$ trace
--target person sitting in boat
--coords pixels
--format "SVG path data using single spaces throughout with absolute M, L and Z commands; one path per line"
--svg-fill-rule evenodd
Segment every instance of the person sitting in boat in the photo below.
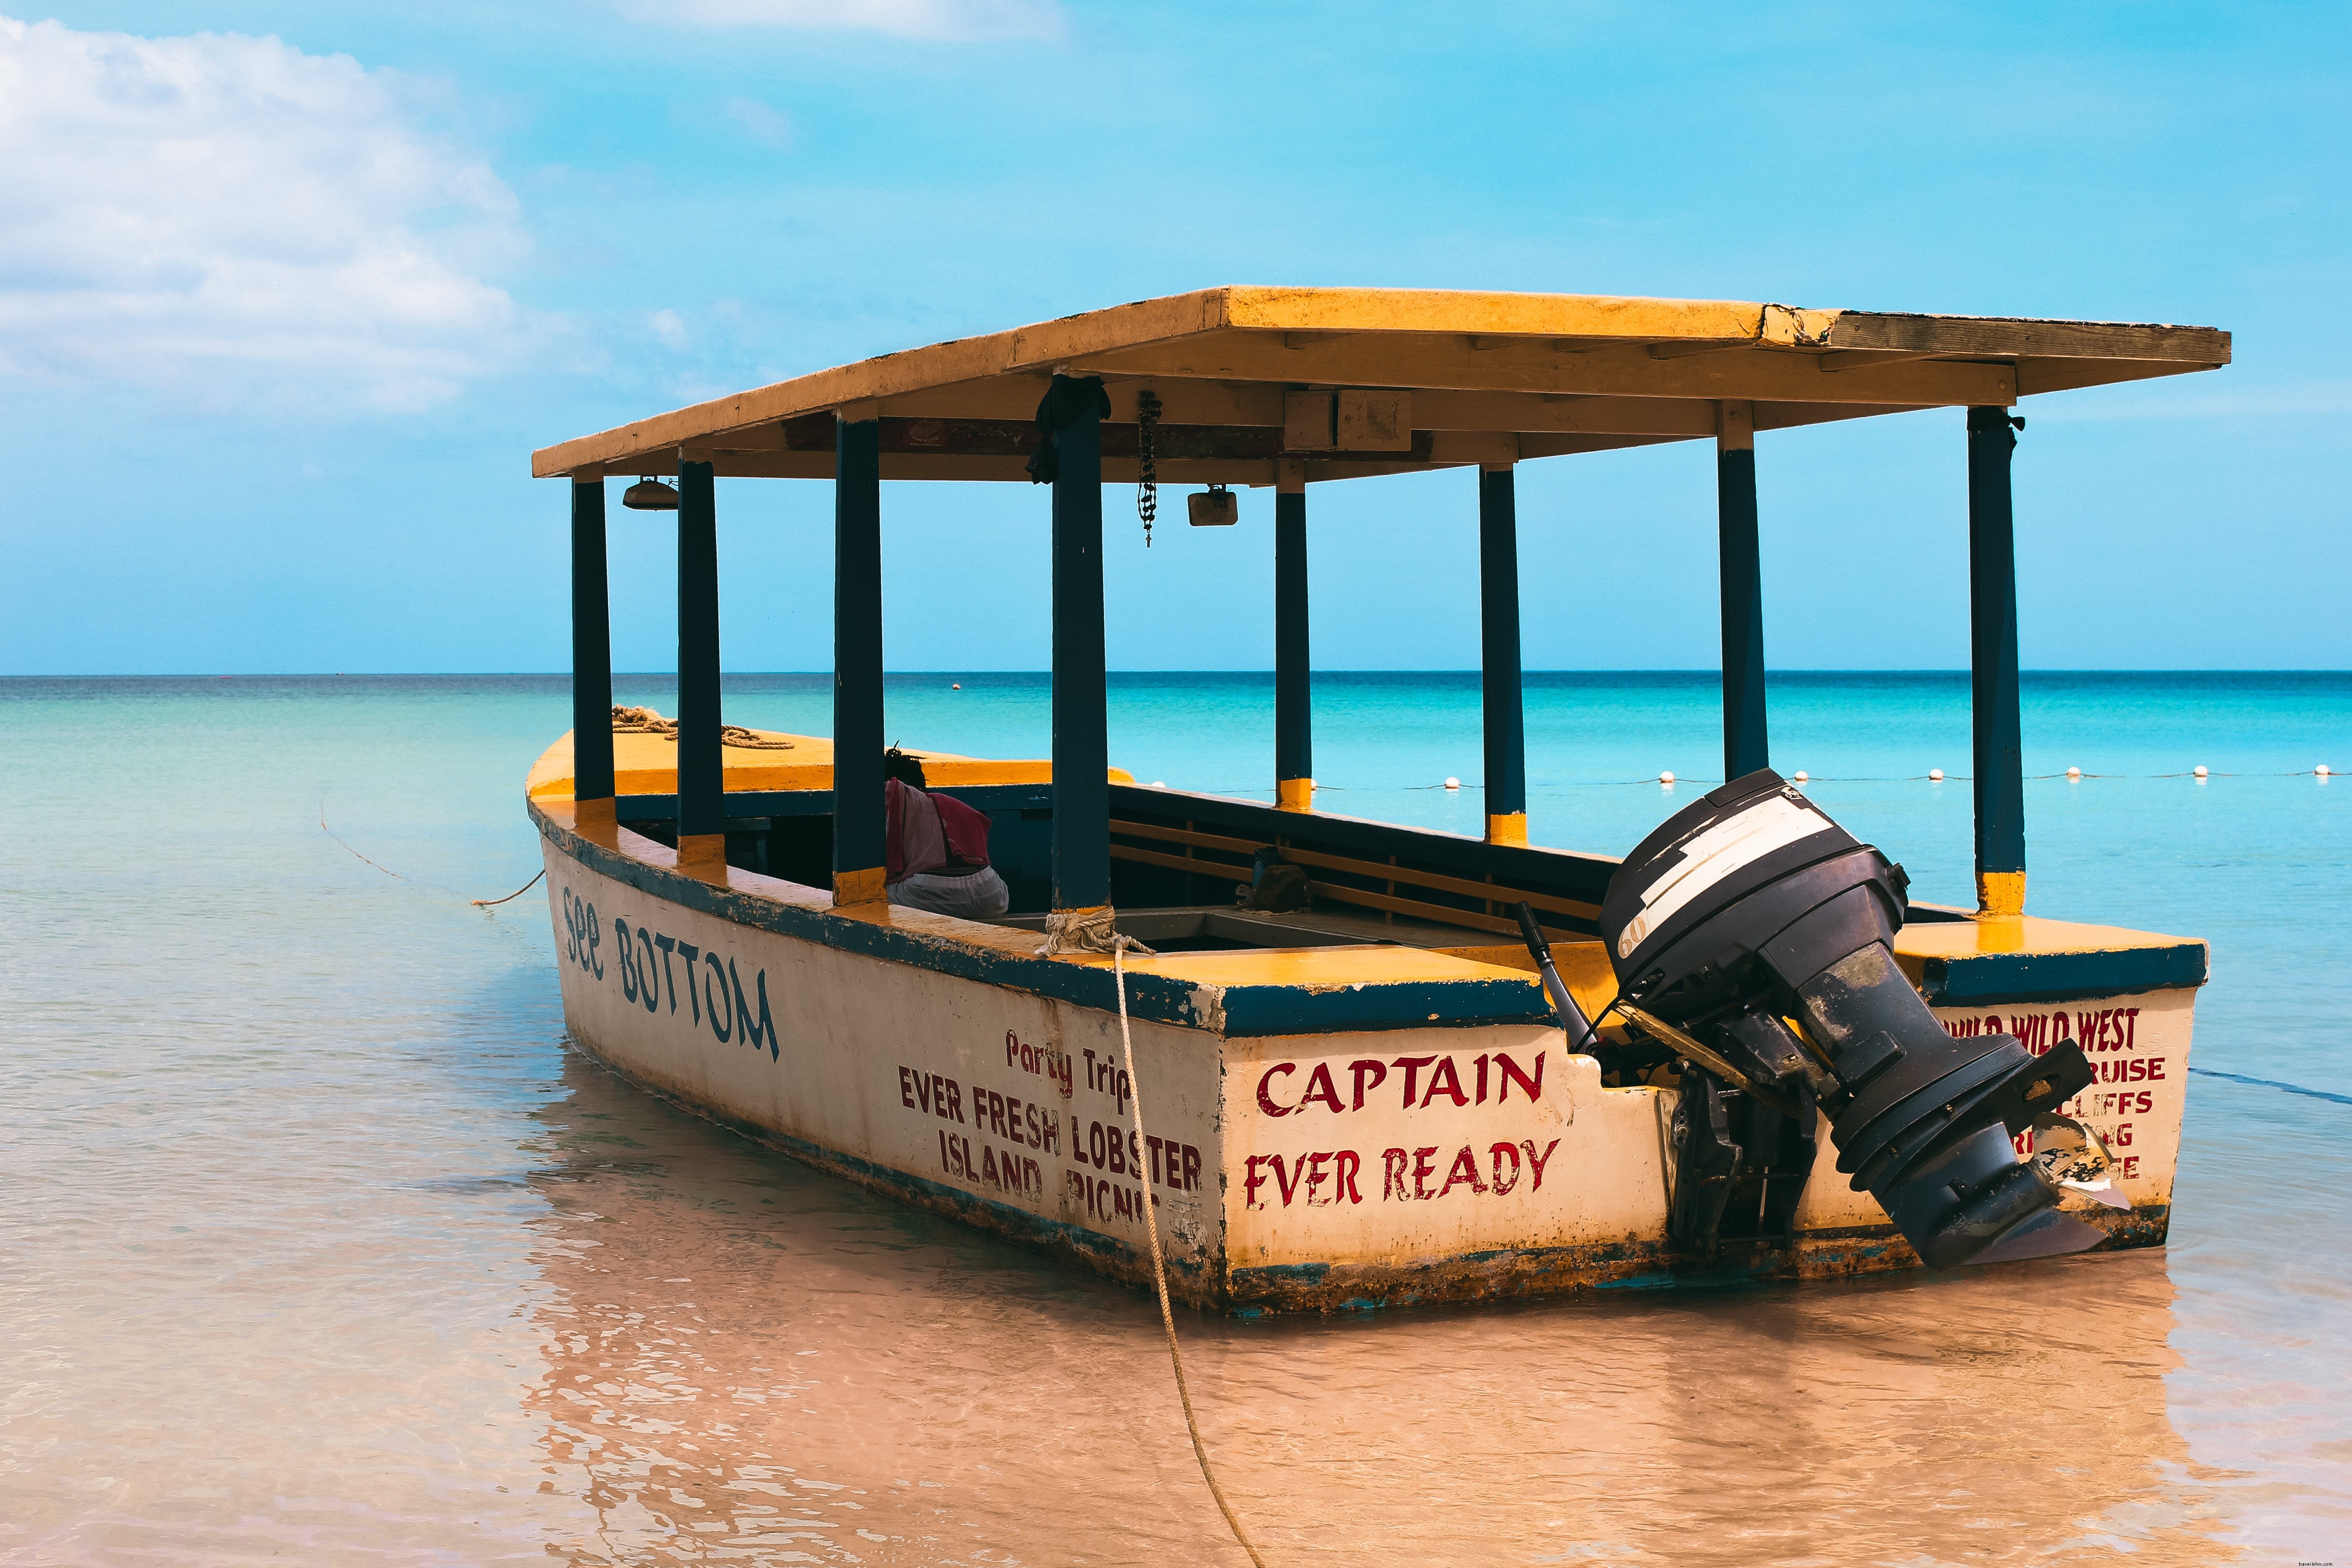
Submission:
M 887 814 L 886 875 L 887 899 L 891 903 L 967 919 L 987 919 L 1003 914 L 1009 907 L 1009 889 L 989 861 L 987 844 L 990 824 L 987 816 L 954 797 L 929 793 L 920 760 L 894 747 L 885 753 Z

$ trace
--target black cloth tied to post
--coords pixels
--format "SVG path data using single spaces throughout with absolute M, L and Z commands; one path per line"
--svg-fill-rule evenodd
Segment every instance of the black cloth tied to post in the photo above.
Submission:
M 1026 468 L 1034 483 L 1052 483 L 1058 476 L 1059 456 L 1055 438 L 1059 430 L 1091 414 L 1097 420 L 1107 420 L 1111 415 L 1111 403 L 1099 377 L 1071 377 L 1055 374 L 1034 417 L 1042 437 L 1027 461 Z

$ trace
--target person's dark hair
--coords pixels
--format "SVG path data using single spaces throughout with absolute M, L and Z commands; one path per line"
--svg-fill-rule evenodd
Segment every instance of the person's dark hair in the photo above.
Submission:
M 895 779 L 916 789 L 927 789 L 927 784 L 922 766 L 919 758 L 894 746 L 887 750 L 884 755 L 886 779 Z

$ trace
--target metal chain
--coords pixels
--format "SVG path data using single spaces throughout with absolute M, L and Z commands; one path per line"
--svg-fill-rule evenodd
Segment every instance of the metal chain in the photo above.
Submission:
M 1150 548 L 1152 527 L 1156 519 L 1158 498 L 1154 434 L 1160 414 L 1161 403 L 1154 392 L 1147 388 L 1139 393 L 1138 449 L 1139 468 L 1138 511 L 1142 521 L 1147 549 Z

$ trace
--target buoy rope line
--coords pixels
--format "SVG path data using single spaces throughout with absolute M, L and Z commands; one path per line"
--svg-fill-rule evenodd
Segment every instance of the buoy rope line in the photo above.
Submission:
M 2352 1105 L 2352 1096 L 2325 1091 L 2289 1082 L 2252 1077 L 2211 1068 L 2192 1066 L 2188 1070 L 2194 1074 L 2217 1078 L 2246 1085 L 2266 1087 L 2290 1093 L 2340 1104 Z
M 1256 1568 L 1265 1568 L 1265 1562 L 1219 1485 L 1198 1427 L 1176 1334 L 1166 1276 L 1164 1255 L 1156 1221 L 1157 1196 L 1153 1196 L 1143 1205 L 1159 1306 L 1183 1415 L 1201 1473 L 1232 1532 Z M 1145 1139 L 1140 1106 L 1139 1080 L 1135 1070 L 1123 965 L 1125 942 L 1115 942 L 1112 951 L 1124 1064 L 1129 1081 L 1131 1124 L 1139 1146 Z
M 2063 772 L 2022 776 L 2028 782 L 2065 779 L 2070 781 L 2139 779 L 2303 777 L 2336 777 L 2334 769 L 2315 768 L 2272 773 L 2179 772 L 2146 774 Z M 1653 776 L 1631 780 L 1583 780 L 1530 781 L 1530 789 L 1622 787 L 1673 783 L 1716 784 L 1727 782 L 1717 778 L 1677 774 L 1671 782 Z M 1948 783 L 1973 782 L 1973 775 L 1925 773 L 1915 775 L 1859 776 L 1812 776 L 1790 781 L 1804 784 L 1921 782 Z M 1398 785 L 1399 793 L 1438 791 L 1466 793 L 1484 791 L 1481 784 L 1465 783 L 1457 784 Z M 1317 793 L 1368 786 L 1342 786 L 1317 784 Z M 1216 793 L 1267 794 L 1263 788 L 1237 791 L 1226 790 Z

